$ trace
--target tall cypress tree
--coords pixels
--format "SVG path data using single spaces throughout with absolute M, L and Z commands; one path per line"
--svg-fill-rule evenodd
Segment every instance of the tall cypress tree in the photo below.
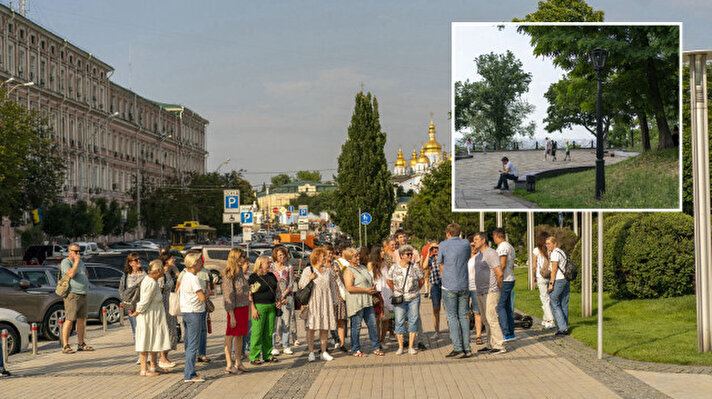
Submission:
M 346 233 L 357 239 L 359 230 L 359 211 L 371 213 L 372 221 L 368 226 L 368 243 L 378 243 L 390 233 L 391 218 L 395 208 L 395 198 L 384 150 L 386 139 L 386 133 L 381 131 L 377 101 L 370 93 L 364 94 L 362 90 L 355 96 L 355 106 L 348 132 L 348 137 L 342 148 L 338 161 L 338 173 L 336 180 L 338 187 L 335 197 L 335 212 L 333 216 L 334 222 Z

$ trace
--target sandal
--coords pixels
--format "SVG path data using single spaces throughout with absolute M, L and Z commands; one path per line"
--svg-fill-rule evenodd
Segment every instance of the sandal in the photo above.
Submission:
M 142 376 L 154 377 L 160 375 L 156 372 L 152 371 L 141 370 L 139 375 Z
M 160 373 L 166 373 L 166 370 L 160 367 L 155 367 L 157 368 L 150 368 L 149 371 L 151 372 Z
M 62 352 L 65 354 L 72 354 L 76 352 L 70 348 L 72 347 L 68 344 L 64 346 Z
M 377 356 L 385 356 L 385 353 L 379 349 L 379 350 L 374 351 L 373 354 Z
M 243 367 L 238 367 L 237 369 L 242 372 L 244 373 L 249 372 L 250 372 L 250 370 Z
M 237 372 L 239 371 L 239 370 L 235 368 L 231 368 L 227 369 L 227 367 L 224 371 L 224 374 L 242 374 Z
M 475 343 L 478 345 L 484 345 L 484 343 L 481 337 L 476 337 Z
M 268 359 L 265 359 L 265 362 L 271 362 L 276 363 L 280 361 L 275 357 L 272 357 Z
M 354 355 L 352 356 L 357 357 L 364 357 L 368 356 L 360 351 L 358 351 L 352 354 Z
M 79 345 L 77 351 L 94 351 L 94 348 L 90 346 L 85 343 L 83 343 Z
M 260 360 L 253 360 L 255 361 L 251 361 L 249 362 L 253 365 L 260 365 L 264 362 Z

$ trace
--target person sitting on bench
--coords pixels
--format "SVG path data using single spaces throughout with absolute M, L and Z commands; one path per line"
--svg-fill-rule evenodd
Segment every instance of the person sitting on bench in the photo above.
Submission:
M 497 186 L 494 187 L 494 189 L 498 189 L 509 190 L 508 180 L 516 181 L 518 178 L 518 171 L 516 167 L 507 157 L 503 157 L 501 160 L 504 168 L 499 170 L 500 174 L 499 180 Z

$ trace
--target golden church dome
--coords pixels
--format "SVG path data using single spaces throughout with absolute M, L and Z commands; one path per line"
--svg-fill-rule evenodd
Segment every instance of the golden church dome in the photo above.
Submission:
M 422 148 L 422 152 L 426 154 L 434 154 L 432 153 L 438 154 L 442 152 L 442 147 L 435 139 L 435 130 L 434 125 L 432 119 L 429 126 L 429 141 L 425 143 Z
M 397 160 L 395 162 L 395 167 L 406 167 L 407 165 L 405 158 L 404 160 L 402 149 L 399 147 Z
M 424 154 L 422 150 L 421 153 L 417 160 L 417 164 L 429 164 L 430 162 L 428 158 Z
M 409 162 L 409 166 L 414 167 L 415 167 L 418 161 L 418 157 L 416 152 L 414 149 L 411 155 L 411 158 Z

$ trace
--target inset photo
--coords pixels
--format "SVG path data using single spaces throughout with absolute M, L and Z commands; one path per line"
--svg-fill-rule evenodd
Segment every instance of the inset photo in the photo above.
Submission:
M 452 23 L 452 75 L 453 211 L 506 211 L 539 209 L 629 211 L 680 211 L 682 202 L 681 100 L 681 23 L 458 23 Z

